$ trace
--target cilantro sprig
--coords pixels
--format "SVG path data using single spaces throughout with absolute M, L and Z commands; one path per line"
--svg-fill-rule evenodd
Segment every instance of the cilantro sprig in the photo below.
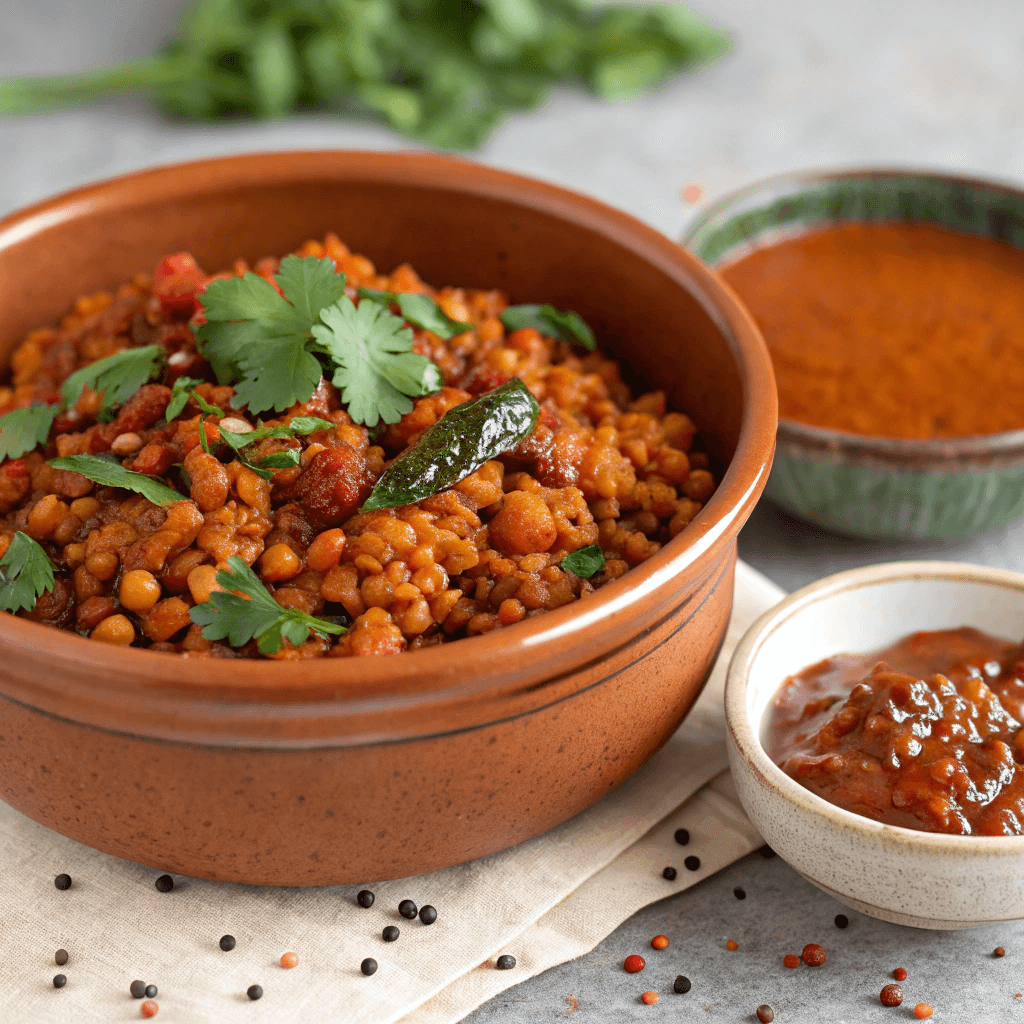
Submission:
M 52 590 L 54 583 L 54 575 L 52 563 L 43 548 L 24 532 L 18 531 L 14 535 L 10 545 L 0 562 L 0 609 L 13 613 L 21 609 L 32 610 L 43 593 Z
M 249 566 L 238 555 L 227 558 L 228 568 L 217 572 L 216 582 L 226 590 L 211 593 L 209 599 L 193 607 L 190 612 L 191 621 L 202 626 L 202 636 L 209 640 L 227 639 L 232 647 L 239 648 L 255 638 L 260 652 L 266 655 L 277 653 L 286 639 L 296 647 L 306 642 L 311 632 L 327 640 L 328 635 L 345 633 L 346 627 L 318 618 L 298 610 L 285 608 L 276 601 Z M 242 591 L 243 597 L 232 591 Z
M 54 421 L 62 408 L 59 404 L 51 405 L 34 404 L 26 408 L 16 409 L 0 417 L 0 461 L 10 458 L 17 458 L 47 441 Z
M 188 402 L 192 389 L 204 382 L 199 379 L 186 376 L 180 376 L 173 381 L 171 398 L 165 410 L 165 418 L 169 422 L 181 414 Z
M 357 290 L 358 297 L 384 304 L 393 303 L 397 304 L 404 319 L 413 325 L 429 331 L 446 340 L 459 334 L 472 330 L 473 324 L 456 320 L 448 316 L 433 299 L 422 293 L 399 293 L 362 287 Z
M 561 311 L 550 305 L 519 305 L 506 308 L 500 315 L 500 319 L 508 330 L 530 327 L 543 334 L 576 344 L 590 351 L 594 351 L 596 347 L 595 337 L 589 325 L 575 311 Z
M 129 470 L 112 457 L 80 454 L 55 458 L 47 463 L 53 468 L 76 472 L 101 485 L 123 488 L 140 494 L 156 505 L 166 506 L 185 499 L 182 494 L 153 477 Z
M 600 545 L 592 544 L 568 553 L 560 562 L 560 566 L 563 570 L 567 570 L 584 579 L 589 579 L 604 567 L 606 559 Z

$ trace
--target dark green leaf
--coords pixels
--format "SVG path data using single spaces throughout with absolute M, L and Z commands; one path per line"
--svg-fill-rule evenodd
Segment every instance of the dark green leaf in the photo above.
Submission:
M 559 566 L 565 570 L 570 571 L 581 578 L 588 579 L 602 569 L 606 561 L 601 547 L 596 544 L 591 544 L 570 553 L 563 558 Z
M 25 533 L 19 531 L 14 534 L 10 545 L 0 562 L 0 609 L 13 613 L 20 609 L 33 610 L 38 599 L 43 593 L 52 589 L 54 582 L 53 567 L 43 548 Z
M 450 338 L 473 329 L 473 324 L 458 321 L 448 316 L 433 299 L 422 293 L 397 293 L 362 287 L 358 289 L 359 298 L 368 298 L 381 304 L 397 303 L 404 319 L 413 325 L 429 331 L 444 339 Z
M 530 435 L 537 423 L 539 407 L 533 395 L 519 379 L 513 379 L 495 390 L 453 408 L 425 432 L 417 444 L 394 460 L 377 483 L 362 511 L 369 511 L 413 503 L 454 485 L 491 459 L 509 450 Z
M 173 382 L 171 399 L 165 411 L 165 416 L 168 422 L 179 416 L 186 406 L 190 396 L 190 391 L 196 386 L 203 382 L 199 379 L 185 376 L 180 376 Z
M 69 408 L 74 406 L 87 386 L 102 395 L 101 414 L 124 402 L 138 391 L 159 369 L 163 356 L 163 349 L 158 344 L 127 349 L 96 361 L 76 371 L 66 378 L 61 388 L 61 392 L 64 403 Z
M 264 469 L 292 468 L 300 464 L 300 453 L 298 449 L 292 448 L 287 448 L 259 458 L 256 463 L 259 468 Z
M 508 307 L 499 317 L 507 329 L 532 328 L 543 334 L 577 344 L 591 352 L 597 348 L 592 330 L 575 311 L 560 311 L 549 305 L 520 305 Z
M 55 418 L 61 410 L 61 405 L 41 405 L 37 404 L 26 408 L 16 409 L 0 417 L 0 462 L 8 458 L 16 458 L 47 442 Z
M 178 501 L 184 500 L 184 496 L 153 477 L 134 472 L 125 468 L 114 459 L 96 455 L 72 455 L 49 460 L 49 465 L 54 468 L 77 472 L 96 483 L 106 486 L 120 487 L 140 494 L 154 504 L 166 506 Z

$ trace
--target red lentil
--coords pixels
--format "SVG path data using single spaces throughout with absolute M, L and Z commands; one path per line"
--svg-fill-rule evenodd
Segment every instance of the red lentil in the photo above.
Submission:
M 626 957 L 623 964 L 624 970 L 628 973 L 637 973 L 643 970 L 646 965 L 644 958 L 635 954 Z
M 934 1011 L 932 1006 L 926 1003 L 920 1003 L 914 1006 L 914 1016 L 918 1019 L 926 1019 L 931 1017 Z
M 659 996 L 657 992 L 653 991 L 647 991 L 642 994 L 641 997 L 642 1002 L 648 1005 L 653 1005 L 658 1002 Z
M 141 1004 L 140 1011 L 142 1016 L 148 1018 L 155 1017 L 159 1011 L 158 1003 L 153 1000 L 146 1000 Z
M 800 958 L 794 954 L 786 954 L 783 959 L 784 964 L 787 968 L 794 969 L 798 967 L 800 963 Z
M 998 958 L 1004 957 L 1007 953 L 1003 947 L 996 947 L 993 955 Z
M 883 1005 L 889 1007 L 899 1006 L 903 1001 L 904 996 L 902 988 L 898 984 L 890 983 L 883 987 L 880 993 L 880 1000 Z
M 726 944 L 726 948 L 731 951 L 735 951 L 739 948 L 738 944 L 735 940 L 729 939 Z
M 669 939 L 664 934 L 660 934 L 651 939 L 651 947 L 658 950 L 663 950 L 669 946 Z
M 801 956 L 803 962 L 809 966 L 821 966 L 826 960 L 826 952 L 824 948 L 815 943 L 811 943 L 804 946 Z
M 285 952 L 280 958 L 280 963 L 283 968 L 290 969 L 298 965 L 299 961 L 299 958 L 297 954 L 293 952 Z
M 906 980 L 908 975 L 906 970 L 902 968 L 898 968 L 893 971 L 893 976 L 896 981 L 902 981 Z

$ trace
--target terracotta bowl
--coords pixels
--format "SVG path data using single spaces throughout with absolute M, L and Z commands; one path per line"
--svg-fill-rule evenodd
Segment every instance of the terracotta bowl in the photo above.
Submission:
M 78 189 L 0 221 L 0 354 L 5 358 L 27 330 L 54 321 L 78 295 L 117 285 L 172 251 L 189 250 L 210 270 L 288 250 L 332 230 L 384 269 L 410 261 L 427 281 L 503 289 L 516 301 L 540 301 L 575 309 L 593 325 L 601 342 L 695 417 L 713 454 L 728 469 L 716 494 L 686 531 L 638 568 L 579 603 L 484 636 L 398 656 L 299 663 L 207 660 L 107 646 L 3 614 L 0 624 L 0 796 L 21 812 L 75 840 L 154 867 L 199 877 L 263 884 L 320 885 L 402 877 L 470 860 L 535 836 L 584 809 L 637 770 L 669 737 L 695 700 L 717 652 L 730 614 L 737 534 L 765 486 L 775 442 L 776 404 L 770 357 L 750 318 L 712 271 L 666 238 L 628 216 L 570 191 L 441 156 L 334 152 L 250 155 L 149 170 Z

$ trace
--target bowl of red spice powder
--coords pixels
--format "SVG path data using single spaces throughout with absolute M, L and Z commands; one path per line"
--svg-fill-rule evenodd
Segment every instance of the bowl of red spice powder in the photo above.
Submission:
M 1006 526 L 1024 513 L 1024 318 L 1018 296 L 1024 291 L 1024 191 L 989 181 L 908 170 L 864 169 L 782 175 L 735 191 L 708 208 L 690 227 L 684 244 L 720 272 L 756 320 L 772 355 L 781 402 L 777 453 L 766 495 L 787 511 L 815 525 L 844 534 L 879 539 L 953 539 Z

